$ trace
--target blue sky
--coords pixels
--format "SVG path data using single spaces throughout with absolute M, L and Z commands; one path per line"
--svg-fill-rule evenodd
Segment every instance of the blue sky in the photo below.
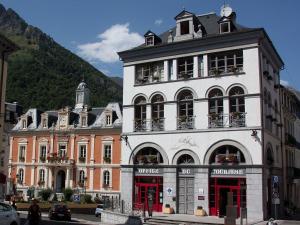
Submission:
M 224 0 L 154 0 L 150 1 L 142 0 L 48 0 L 0 0 L 5 7 L 13 9 L 30 24 L 38 27 L 48 34 L 64 47 L 80 55 L 89 61 L 96 67 L 109 76 L 122 76 L 122 64 L 115 55 L 115 51 L 124 49 L 138 44 L 145 32 L 149 29 L 159 34 L 175 25 L 174 17 L 184 8 L 196 14 L 202 14 L 214 11 L 219 15 Z M 281 73 L 281 79 L 300 90 L 300 74 L 298 70 L 299 60 L 297 55 L 300 51 L 300 30 L 298 12 L 300 8 L 300 0 L 225 0 L 236 12 L 238 23 L 250 27 L 264 27 L 268 33 L 285 63 L 285 68 Z

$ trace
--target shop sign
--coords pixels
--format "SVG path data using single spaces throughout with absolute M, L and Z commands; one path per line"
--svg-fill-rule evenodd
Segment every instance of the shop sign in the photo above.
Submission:
M 194 169 L 192 168 L 179 168 L 179 175 L 187 176 L 194 175 Z
M 245 169 L 223 169 L 215 168 L 217 169 L 212 169 L 211 171 L 211 175 L 214 176 L 245 176 Z
M 162 170 L 161 168 L 137 168 L 136 171 L 136 175 L 161 175 L 163 171 Z

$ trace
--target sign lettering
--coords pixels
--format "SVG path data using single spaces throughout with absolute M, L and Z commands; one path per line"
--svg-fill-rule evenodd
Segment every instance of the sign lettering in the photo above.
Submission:
M 234 175 L 232 176 L 237 175 L 245 175 L 245 170 L 243 169 L 212 169 L 211 174 L 212 175 Z
M 158 168 L 137 168 L 136 170 L 136 174 L 151 175 L 158 175 L 162 173 L 162 170 Z

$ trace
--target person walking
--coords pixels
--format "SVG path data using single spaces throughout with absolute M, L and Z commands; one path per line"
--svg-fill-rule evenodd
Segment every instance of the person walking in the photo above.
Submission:
M 37 201 L 36 199 L 32 199 L 32 203 L 29 208 L 28 213 L 28 219 L 29 225 L 39 225 L 40 220 L 41 218 L 41 213 L 39 205 L 38 206 Z
M 152 191 L 149 191 L 148 196 L 148 211 L 149 217 L 152 217 L 152 212 L 153 208 L 152 210 L 153 206 L 153 196 Z

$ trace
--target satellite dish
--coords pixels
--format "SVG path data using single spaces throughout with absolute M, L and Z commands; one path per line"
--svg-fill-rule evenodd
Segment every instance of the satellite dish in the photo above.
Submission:
M 224 17 L 222 16 L 229 17 L 232 13 L 233 11 L 231 7 L 228 6 L 230 5 L 223 5 L 221 8 L 221 16 Z

